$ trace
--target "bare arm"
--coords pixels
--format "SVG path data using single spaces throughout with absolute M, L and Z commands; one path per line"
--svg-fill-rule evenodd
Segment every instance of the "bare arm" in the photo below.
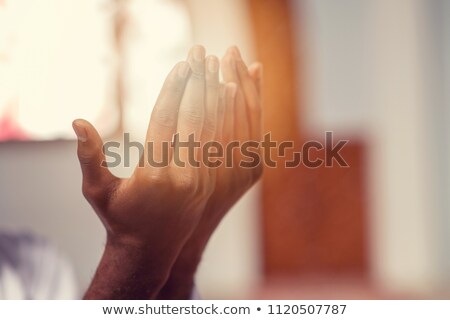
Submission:
M 149 166 L 148 151 L 148 144 L 145 148 L 143 160 L 129 179 L 120 179 L 112 175 L 107 168 L 100 165 L 104 159 L 101 139 L 93 126 L 85 120 L 76 120 L 73 125 L 78 137 L 78 154 L 83 174 L 83 193 L 105 226 L 107 233 L 107 241 L 104 253 L 93 280 L 85 295 L 85 299 L 146 299 L 155 297 L 168 278 L 172 267 L 183 246 L 194 231 L 201 217 L 215 184 L 215 171 L 202 165 L 198 167 L 190 165 L 188 152 L 180 151 L 177 157 L 187 165 L 183 167 L 174 163 L 174 152 L 169 153 L 168 165 L 163 167 Z M 179 141 L 187 141 L 190 133 L 203 142 L 210 138 L 201 133 L 209 133 L 213 135 L 220 129 L 217 125 L 218 104 L 210 106 L 205 98 L 205 88 L 218 89 L 218 70 L 210 66 L 205 68 L 205 50 L 197 45 L 189 53 L 189 62 L 178 63 L 167 77 L 152 114 L 145 142 L 153 142 L 153 159 L 158 162 L 165 159 L 162 142 L 170 142 L 175 133 L 179 133 Z M 219 61 L 213 56 L 209 61 L 216 64 L 218 69 Z M 201 151 L 197 150 L 195 154 L 196 159 L 201 159 Z

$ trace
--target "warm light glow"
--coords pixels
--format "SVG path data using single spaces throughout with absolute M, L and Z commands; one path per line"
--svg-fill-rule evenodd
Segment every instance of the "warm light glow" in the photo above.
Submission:
M 84 118 L 93 122 L 102 134 L 107 135 L 116 131 L 120 114 L 118 106 L 118 91 L 122 90 L 125 125 L 138 130 L 147 126 L 151 109 L 165 76 L 175 62 L 183 57 L 190 42 L 190 23 L 185 8 L 169 1 L 129 1 L 120 6 L 120 1 L 102 0 L 43 0 L 35 1 L 16 0 L 0 2 L 0 139 L 49 139 L 74 137 L 70 123 L 76 118 Z M 118 9 L 126 17 L 122 35 L 122 50 L 117 46 L 116 27 Z M 120 88 L 117 84 L 119 79 L 124 85 Z
M 13 120 L 31 138 L 43 139 L 72 137 L 70 122 L 75 118 L 82 117 L 98 123 L 98 119 L 104 108 L 108 107 L 108 113 L 113 116 L 108 119 L 102 119 L 102 128 L 109 132 L 114 125 L 114 110 L 111 106 L 114 55 L 111 46 L 111 18 L 106 6 L 106 1 L 93 1 L 45 0 L 33 1 L 15 0 L 6 2 L 0 9 L 1 14 L 0 39 L 1 43 L 0 78 L 0 111 L 12 113 Z

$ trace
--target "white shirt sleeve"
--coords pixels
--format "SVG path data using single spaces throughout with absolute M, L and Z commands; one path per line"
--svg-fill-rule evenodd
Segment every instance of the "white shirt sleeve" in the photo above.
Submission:
M 75 299 L 79 297 L 77 290 L 76 282 L 73 271 L 66 259 L 48 242 L 40 238 L 31 235 L 27 233 L 20 233 L 4 232 L 0 234 L 0 299 Z

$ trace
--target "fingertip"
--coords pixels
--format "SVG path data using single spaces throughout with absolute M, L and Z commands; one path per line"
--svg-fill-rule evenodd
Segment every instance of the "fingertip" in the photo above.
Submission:
M 86 142 L 88 139 L 88 135 L 87 131 L 86 126 L 87 121 L 82 119 L 77 119 L 72 122 L 72 126 L 77 138 L 80 142 Z
M 93 125 L 88 121 L 84 119 L 80 118 L 79 118 L 75 120 L 74 119 L 73 123 L 78 126 L 86 128 L 88 131 L 91 128 L 93 128 Z
M 78 119 L 73 120 L 72 124 L 78 126 L 84 126 L 82 125 L 88 121 L 85 120 L 80 118 L 76 118 Z
M 259 62 L 255 62 L 250 65 L 248 69 L 249 73 L 252 77 L 257 79 L 261 79 L 263 74 L 263 65 Z
M 229 47 L 227 51 L 231 54 L 234 55 L 239 56 L 240 58 L 240 53 L 239 49 L 237 45 L 233 45 Z
M 235 55 L 234 51 L 235 51 L 236 46 L 230 46 L 226 51 L 224 56 L 223 59 L 225 60 L 229 59 L 227 60 L 233 60 Z
M 77 119 L 73 121 L 72 125 L 75 132 L 79 141 L 84 143 L 89 142 L 85 145 L 94 145 L 101 144 L 102 142 L 101 138 L 98 132 L 94 126 L 88 121 L 84 119 Z
M 191 49 L 188 55 L 188 59 L 187 60 L 190 65 L 191 70 L 193 74 L 203 76 L 205 72 L 205 48 L 200 45 L 196 45 L 191 48 Z
M 199 62 L 204 60 L 206 51 L 203 45 L 194 45 L 191 49 L 189 53 L 189 56 L 193 58 L 194 61 Z

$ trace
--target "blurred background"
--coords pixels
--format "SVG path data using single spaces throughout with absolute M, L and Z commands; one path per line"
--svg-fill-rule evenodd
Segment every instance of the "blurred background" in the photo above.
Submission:
M 0 0 L 0 228 L 30 230 L 53 241 L 75 266 L 81 293 L 86 288 L 95 270 L 105 242 L 105 234 L 100 222 L 81 195 L 81 179 L 71 121 L 79 116 L 93 122 L 106 140 L 120 140 L 123 132 L 130 132 L 132 139 L 142 142 L 154 102 L 167 72 L 179 59 L 184 59 L 190 46 L 196 43 L 204 45 L 209 54 L 223 55 L 227 47 L 238 44 L 246 61 L 261 61 L 264 66 L 264 126 L 276 141 L 293 140 L 299 151 L 304 141 L 312 139 L 323 140 L 326 131 L 333 131 L 336 139 L 350 140 L 341 153 L 351 167 L 266 169 L 263 179 L 232 209 L 212 238 L 197 276 L 198 289 L 203 298 L 230 299 L 253 298 L 284 299 L 369 298 L 450 298 L 450 107 L 450 2 L 445 0 L 212 0 L 71 0 Z M 131 168 L 115 168 L 113 173 L 124 177 L 130 175 Z

